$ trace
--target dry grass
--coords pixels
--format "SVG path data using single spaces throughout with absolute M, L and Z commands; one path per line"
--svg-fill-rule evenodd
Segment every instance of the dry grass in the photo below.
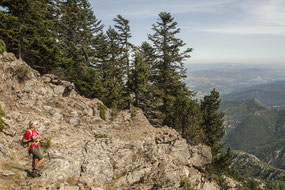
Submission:
M 70 176 L 72 177 L 68 177 L 66 181 L 69 185 L 70 186 L 75 186 L 77 182 L 77 180 L 75 176 Z

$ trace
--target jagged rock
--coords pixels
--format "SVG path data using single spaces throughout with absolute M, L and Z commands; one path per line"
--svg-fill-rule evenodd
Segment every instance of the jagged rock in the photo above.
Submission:
M 189 146 L 190 151 L 192 155 L 192 156 L 190 160 L 191 165 L 198 168 L 202 168 L 208 164 L 210 164 L 212 159 L 211 151 L 210 147 L 204 145 L 200 145 L 198 146 Z
M 52 118 L 53 118 L 54 121 L 58 121 L 62 120 L 63 116 L 59 113 L 55 113 Z
M 220 189 L 218 185 L 214 182 L 205 182 L 205 183 L 202 188 L 202 190 L 219 190 Z
M 77 186 L 66 186 L 65 185 L 64 190 L 78 190 L 81 189 Z
M 5 103 L 4 102 L 0 102 L 0 105 L 3 111 L 5 112 Z
M 223 176 L 227 183 L 230 189 L 231 190 L 235 190 L 233 189 L 239 188 L 237 187 L 241 185 L 242 184 L 226 176 Z
M 15 55 L 12 53 L 5 52 L 2 54 L 0 54 L 0 61 L 3 62 L 11 62 L 16 60 L 17 59 Z
M 95 190 L 108 189 L 163 189 L 168 190 L 179 189 L 181 179 L 185 178 L 197 189 L 203 189 L 207 188 L 218 189 L 215 182 L 209 182 L 201 172 L 206 165 L 210 163 L 212 158 L 210 148 L 204 145 L 191 146 L 174 130 L 167 127 L 159 128 L 154 128 L 139 109 L 124 110 L 114 115 L 111 110 L 107 109 L 103 118 L 100 112 L 99 106 L 104 103 L 96 99 L 91 100 L 80 96 L 74 90 L 74 84 L 61 80 L 53 75 L 45 75 L 41 77 L 36 71 L 28 70 L 32 74 L 21 83 L 8 71 L 13 71 L 18 64 L 27 65 L 20 60 L 14 59 L 12 55 L 2 54 L 0 58 L 0 75 L 4 80 L 0 80 L 0 89 L 8 89 L 0 96 L 0 102 L 4 103 L 8 126 L 15 134 L 0 133 L 0 162 L 15 165 L 15 171 L 20 166 L 30 170 L 31 158 L 27 156 L 27 151 L 18 143 L 29 121 L 34 120 L 38 121 L 37 130 L 41 137 L 51 137 L 51 147 L 43 152 L 45 159 L 40 180 L 43 184 L 43 189 L 54 189 L 58 188 L 71 189 L 91 189 Z M 67 185 L 67 181 L 74 178 L 74 185 Z M 23 185 L 22 189 L 29 188 L 29 185 Z M 16 183 L 11 179 L 11 183 Z
M 0 177 L 1 175 L 4 176 L 11 176 L 15 175 L 15 173 L 11 171 L 3 170 L 5 171 L 1 170 L 0 171 Z

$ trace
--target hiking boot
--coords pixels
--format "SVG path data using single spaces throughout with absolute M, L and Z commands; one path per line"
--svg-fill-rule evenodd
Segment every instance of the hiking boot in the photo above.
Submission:
M 33 170 L 32 175 L 33 178 L 38 177 L 42 176 L 41 175 L 39 171 L 37 170 Z

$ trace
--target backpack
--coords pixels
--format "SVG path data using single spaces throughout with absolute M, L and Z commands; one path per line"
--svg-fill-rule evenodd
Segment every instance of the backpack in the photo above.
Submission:
M 26 132 L 22 135 L 22 136 L 20 140 L 21 147 L 22 146 L 25 148 L 28 146 L 29 142 L 23 142 L 23 140 L 25 136 Z M 32 136 L 32 131 L 29 129 L 26 131 L 30 130 Z M 31 136 L 30 137 L 31 139 Z

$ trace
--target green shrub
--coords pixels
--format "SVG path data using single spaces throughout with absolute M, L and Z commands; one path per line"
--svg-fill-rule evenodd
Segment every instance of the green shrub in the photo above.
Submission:
M 41 141 L 46 141 L 46 143 L 41 143 L 41 147 L 45 150 L 49 149 L 51 145 L 51 139 L 49 138 L 45 138 Z
M 5 116 L 5 113 L 0 104 L 0 130 L 1 132 L 4 128 L 4 122 L 2 118 L 3 117 Z
M 96 138 L 106 138 L 109 137 L 105 134 L 99 134 L 95 133 L 94 136 Z
M 217 182 L 221 190 L 229 190 L 230 188 L 227 181 L 226 180 L 223 176 L 219 176 L 217 180 Z
M 269 190 L 278 190 L 285 189 L 285 181 L 282 181 L 274 180 L 272 181 L 267 181 L 266 185 L 266 189 Z
M 137 111 L 138 109 L 134 107 L 130 110 L 131 116 L 132 118 L 136 117 L 137 113 Z
M 4 122 L 2 118 L 0 116 L 0 133 L 4 128 Z
M 106 118 L 106 113 L 107 107 L 104 105 L 100 103 L 98 103 L 98 108 L 100 112 L 100 116 L 104 121 Z
M 25 80 L 27 77 L 27 75 L 29 71 L 28 67 L 24 66 L 25 65 L 21 65 L 17 67 L 15 73 L 19 80 Z
M 6 50 L 6 45 L 3 40 L 0 39 L 0 53 L 4 53 Z
M 186 179 L 181 179 L 180 182 L 180 188 L 182 188 L 186 190 L 194 190 L 194 189 L 191 185 L 189 181 Z
M 5 113 L 0 104 L 0 117 L 4 117 L 5 115 Z

